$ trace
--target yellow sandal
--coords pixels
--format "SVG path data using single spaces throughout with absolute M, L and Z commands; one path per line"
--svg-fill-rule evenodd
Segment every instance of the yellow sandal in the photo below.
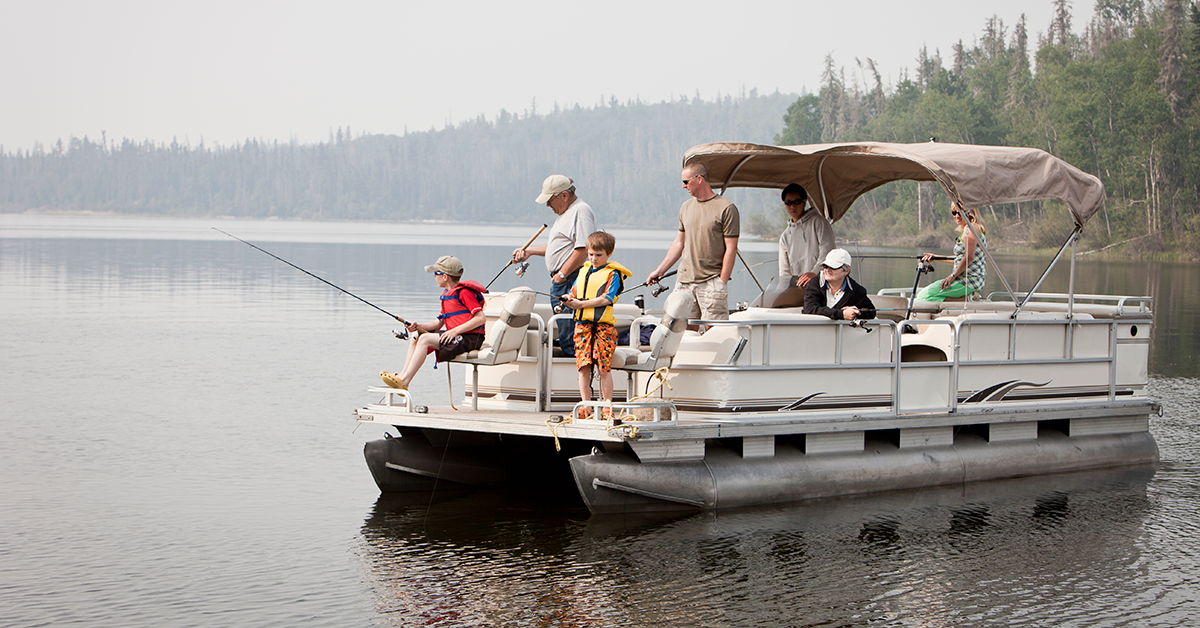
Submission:
M 402 382 L 398 374 L 386 371 L 380 371 L 380 377 L 389 387 L 402 390 L 407 390 L 407 386 Z

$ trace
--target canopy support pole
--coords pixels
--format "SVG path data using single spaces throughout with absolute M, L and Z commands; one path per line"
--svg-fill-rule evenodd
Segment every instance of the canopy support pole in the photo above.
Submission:
M 1028 292 L 1025 298 L 1019 302 L 1014 312 L 1010 317 L 1015 319 L 1020 312 L 1037 291 L 1061 257 L 1069 244 L 1073 247 L 1072 261 L 1071 284 L 1071 303 L 1073 303 L 1074 260 L 1075 261 L 1074 245 L 1081 228 L 1077 225 L 1065 243 L 1060 248 L 1056 255 L 1047 267 L 1032 289 Z M 1014 295 L 1014 301 L 1017 301 Z M 1070 314 L 1070 306 L 1068 312 Z
M 1070 321 L 1067 327 L 1067 342 L 1066 355 L 1070 358 L 1074 358 L 1074 333 L 1075 326 L 1073 322 L 1073 312 L 1075 289 L 1075 282 L 1077 254 L 1078 229 L 1071 239 L 1072 252 L 1068 296 L 1068 303 L 1067 320 Z
M 986 245 L 980 236 L 973 223 L 967 218 L 966 220 L 967 226 L 975 236 L 978 247 L 983 249 L 986 258 L 998 276 L 1014 302 L 1018 299 L 998 265 L 990 254 Z M 960 200 L 956 200 L 960 208 L 965 207 Z M 1012 315 L 1015 319 L 1016 312 Z M 977 207 L 976 212 L 981 211 Z M 952 199 L 957 199 L 957 197 L 952 197 Z
M 823 180 L 823 165 L 828 157 L 824 156 L 818 161 L 817 174 L 817 179 L 820 189 L 822 204 L 822 212 L 827 221 L 833 222 L 831 218 Z
M 1075 285 L 1078 237 L 1079 233 L 1079 228 L 1077 227 L 1070 240 L 1072 249 L 1071 263 L 1069 283 L 1068 304 L 1068 319 L 1073 321 L 1073 310 L 1075 290 Z
M 740 259 L 754 281 L 759 288 L 761 293 L 765 295 L 765 289 L 761 283 L 756 276 L 750 265 L 747 262 L 742 255 L 740 249 L 736 252 L 739 259 Z
M 722 197 L 739 170 L 750 160 L 755 156 L 753 155 L 749 155 L 742 159 L 725 178 L 725 181 L 722 183 L 721 192 Z

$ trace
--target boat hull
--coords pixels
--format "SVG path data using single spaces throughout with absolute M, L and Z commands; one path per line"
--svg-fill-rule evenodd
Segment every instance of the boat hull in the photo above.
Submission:
M 505 474 L 503 467 L 495 463 L 490 455 L 470 456 L 461 451 L 454 455 L 442 456 L 445 450 L 433 447 L 419 430 L 404 429 L 400 438 L 388 438 L 366 442 L 364 446 L 364 456 L 371 473 L 381 491 L 387 493 L 422 491 L 432 490 L 440 484 L 445 487 L 447 482 L 467 486 L 484 487 L 495 486 L 504 482 Z
M 1072 437 L 1058 433 L 1042 434 L 1036 440 L 993 443 L 973 434 L 962 434 L 949 446 L 902 449 L 890 442 L 867 441 L 861 453 L 806 454 L 795 447 L 780 445 L 772 458 L 744 459 L 738 452 L 714 443 L 707 445 L 703 460 L 685 462 L 643 463 L 630 452 L 598 453 L 572 458 L 570 464 L 579 492 L 592 513 L 697 509 L 723 509 L 800 501 L 808 499 L 907 489 L 1111 467 L 1157 463 L 1158 447 L 1148 431 L 1131 433 Z
M 571 478 L 568 468 L 568 458 L 586 452 L 591 445 L 587 443 L 564 441 L 562 453 L 557 451 L 547 438 L 523 438 L 518 436 L 404 427 L 399 429 L 401 436 L 369 441 L 364 445 L 364 457 L 375 481 L 382 493 L 400 493 L 439 490 L 456 486 L 486 488 L 535 482 L 542 487 L 571 489 Z

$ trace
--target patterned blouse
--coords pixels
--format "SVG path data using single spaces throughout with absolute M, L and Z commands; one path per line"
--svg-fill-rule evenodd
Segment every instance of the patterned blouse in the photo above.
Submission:
M 986 256 L 982 254 L 981 246 L 986 246 L 986 236 L 979 234 L 979 238 L 970 264 L 967 266 L 963 280 L 967 288 L 973 292 L 978 292 L 984 287 L 987 271 Z M 966 246 L 961 237 L 956 242 L 953 250 L 956 267 L 966 254 Z

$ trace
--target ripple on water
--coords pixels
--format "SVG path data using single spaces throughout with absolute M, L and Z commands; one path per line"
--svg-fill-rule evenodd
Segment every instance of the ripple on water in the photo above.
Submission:
M 560 505 L 548 505 L 543 515 L 527 509 L 512 510 L 513 498 L 476 492 L 431 504 L 398 504 L 382 497 L 363 529 L 358 552 L 382 617 L 419 616 L 433 625 L 466 625 L 485 617 L 494 624 L 715 625 L 960 625 L 966 623 L 1025 625 L 1112 625 L 1175 620 L 1198 608 L 1171 590 L 1192 582 L 1179 576 L 1195 566 L 1193 556 L 1175 557 L 1170 565 L 1160 563 L 1166 541 L 1146 524 L 1161 516 L 1150 469 L 1139 468 L 1054 476 L 730 512 L 651 517 L 590 517 L 578 510 L 564 519 Z M 1189 526 L 1183 535 L 1194 541 L 1198 533 Z

